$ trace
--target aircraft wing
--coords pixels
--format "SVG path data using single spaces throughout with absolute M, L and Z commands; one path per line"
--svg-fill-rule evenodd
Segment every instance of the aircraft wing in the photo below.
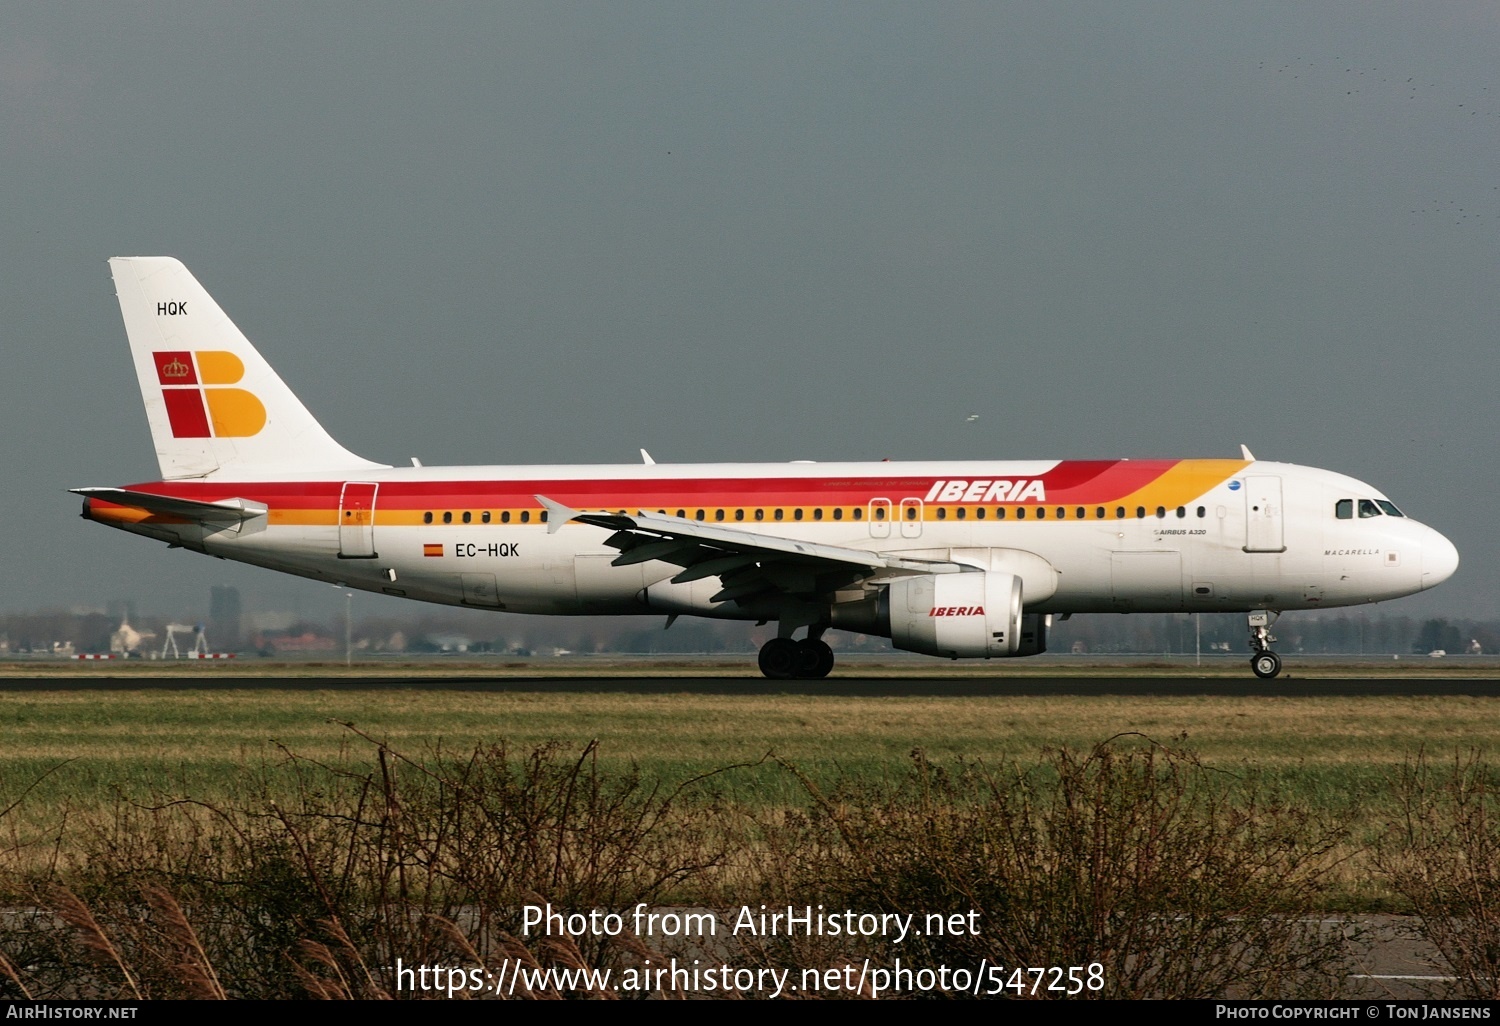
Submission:
M 70 489 L 76 494 L 114 504 L 144 509 L 152 513 L 181 519 L 187 521 L 217 525 L 234 524 L 266 513 L 268 508 L 262 504 L 243 499 L 232 499 L 215 502 L 206 502 L 118 488 L 95 487 Z
M 611 565 L 622 566 L 656 560 L 684 567 L 671 583 L 685 583 L 713 576 L 719 577 L 725 587 L 711 600 L 718 603 L 774 591 L 800 595 L 829 591 L 861 581 L 922 574 L 961 572 L 972 568 L 948 561 L 923 560 L 760 533 L 718 523 L 711 524 L 642 510 L 632 515 L 579 511 L 538 494 L 537 499 L 548 511 L 548 531 L 554 532 L 570 521 L 612 530 L 605 544 L 622 552 Z

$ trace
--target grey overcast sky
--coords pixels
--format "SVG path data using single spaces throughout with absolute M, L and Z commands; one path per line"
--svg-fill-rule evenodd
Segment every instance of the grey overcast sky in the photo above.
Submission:
M 663 462 L 812 459 L 1234 456 L 1243 442 L 1259 457 L 1333 468 L 1370 482 L 1456 541 L 1464 565 L 1443 589 L 1382 608 L 1414 615 L 1496 616 L 1497 259 L 1500 255 L 1500 8 L 1490 1 L 1307 3 L 435 3 L 184 4 L 114 1 L 0 6 L 4 355 L 0 412 L 9 466 L 0 505 L 0 610 L 136 599 L 143 609 L 201 616 L 210 583 L 238 584 L 250 610 L 326 603 L 331 588 L 188 554 L 82 522 L 67 487 L 147 480 L 157 473 L 106 263 L 111 255 L 181 257 L 337 438 L 359 454 L 393 463 L 634 462 L 642 445 Z

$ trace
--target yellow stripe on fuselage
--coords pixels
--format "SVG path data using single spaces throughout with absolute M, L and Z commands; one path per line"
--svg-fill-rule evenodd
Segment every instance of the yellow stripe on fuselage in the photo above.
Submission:
M 1155 480 L 1116 501 L 1119 505 L 1173 508 L 1186 505 L 1210 491 L 1250 465 L 1250 460 L 1212 460 L 1204 459 L 1182 461 Z
M 340 522 L 337 509 L 308 509 L 282 508 L 268 510 L 268 522 L 272 525 L 295 526 L 335 526 Z

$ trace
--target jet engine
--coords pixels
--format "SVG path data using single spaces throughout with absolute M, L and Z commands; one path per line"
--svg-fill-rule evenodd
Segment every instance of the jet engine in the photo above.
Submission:
M 833 606 L 832 626 L 885 636 L 899 649 L 949 658 L 992 658 L 1031 654 L 1044 649 L 1044 624 L 1031 625 L 1031 636 L 1023 646 L 1022 581 L 1013 574 L 983 571 L 935 575 L 921 575 L 897 579 L 867 601 Z

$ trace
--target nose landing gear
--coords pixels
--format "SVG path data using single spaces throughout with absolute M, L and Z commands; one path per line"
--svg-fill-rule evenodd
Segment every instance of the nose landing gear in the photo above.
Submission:
M 1281 658 L 1269 647 L 1277 639 L 1269 632 L 1269 627 L 1279 616 L 1278 612 L 1266 610 L 1255 610 L 1248 614 L 1248 626 L 1251 636 L 1249 644 L 1253 651 L 1250 662 L 1252 670 L 1257 677 L 1263 679 L 1275 678 L 1281 672 L 1282 664 Z

